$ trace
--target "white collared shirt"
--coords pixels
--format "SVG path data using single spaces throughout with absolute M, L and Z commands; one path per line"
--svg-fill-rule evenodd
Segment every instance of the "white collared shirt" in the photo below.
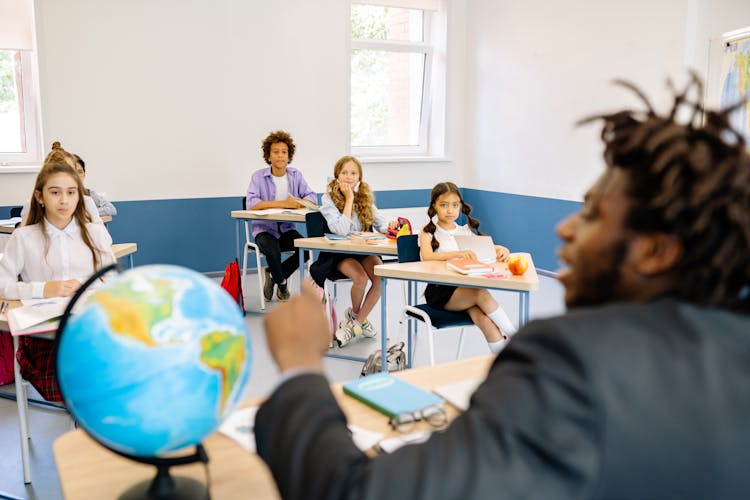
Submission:
M 436 229 L 433 237 L 439 242 L 439 246 L 435 252 L 452 252 L 459 251 L 459 248 L 454 236 L 459 235 L 472 235 L 474 234 L 468 226 L 469 225 L 456 225 L 452 230 L 446 230 L 439 226 L 435 220 Z
M 48 222 L 16 228 L 9 238 L 5 248 L 3 258 L 0 262 L 0 297 L 7 299 L 43 298 L 44 286 L 46 282 L 76 279 L 83 283 L 94 271 L 92 255 L 81 236 L 81 229 L 74 218 L 62 231 Z M 114 263 L 116 259 L 112 251 L 112 239 L 103 224 L 87 223 L 86 227 L 92 243 L 99 250 L 99 267 Z M 43 226 L 46 233 L 46 238 L 42 231 Z

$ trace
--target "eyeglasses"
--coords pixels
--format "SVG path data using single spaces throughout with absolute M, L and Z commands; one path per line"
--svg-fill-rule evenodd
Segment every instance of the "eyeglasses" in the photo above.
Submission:
M 402 433 L 409 432 L 415 428 L 417 422 L 421 420 L 425 421 L 434 428 L 442 428 L 446 426 L 448 421 L 445 409 L 441 406 L 429 406 L 421 410 L 411 413 L 405 413 L 399 414 L 391 418 L 389 422 L 392 428 L 397 431 Z

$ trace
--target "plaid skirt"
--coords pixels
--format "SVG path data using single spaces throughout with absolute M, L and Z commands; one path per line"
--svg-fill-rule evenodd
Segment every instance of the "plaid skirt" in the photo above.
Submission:
M 29 381 L 45 400 L 49 401 L 60 402 L 62 398 L 56 376 L 56 371 L 54 351 L 54 342 L 49 340 L 30 337 L 20 337 L 17 358 L 22 376 L 25 380 Z

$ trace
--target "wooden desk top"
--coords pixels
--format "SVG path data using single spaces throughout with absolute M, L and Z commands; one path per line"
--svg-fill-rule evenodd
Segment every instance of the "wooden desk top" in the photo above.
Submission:
M 80 429 L 65 434 L 55 441 L 53 449 L 64 497 L 79 500 L 99 500 L 115 498 L 135 483 L 154 477 L 155 468 L 132 462 L 117 455 L 97 444 Z M 278 499 L 279 495 L 270 473 L 265 464 L 257 455 L 249 453 L 229 438 L 215 432 L 203 442 L 210 459 L 211 496 L 214 500 L 243 498 L 266 499 Z M 427 389 L 471 378 L 480 378 L 485 376 L 494 357 L 483 356 L 435 366 L 397 372 L 397 376 Z M 360 402 L 344 394 L 340 383 L 332 387 L 335 395 L 351 423 L 374 431 L 395 435 L 388 425 L 386 417 Z M 205 484 L 203 463 L 173 468 L 173 475 L 191 477 Z M 454 418 L 458 413 L 451 405 L 446 405 L 450 419 Z
M 362 242 L 365 240 L 330 240 L 325 237 L 315 237 L 311 238 L 301 238 L 293 240 L 295 247 L 341 253 L 357 253 L 379 255 L 398 255 L 397 247 L 395 240 L 387 240 L 387 242 L 376 244 L 369 244 Z
M 236 219 L 257 220 L 264 220 L 284 222 L 305 222 L 305 215 L 310 212 L 310 210 L 304 209 L 269 209 L 260 211 L 240 210 L 231 211 L 231 217 Z
M 523 291 L 533 291 L 539 288 L 539 280 L 531 256 L 527 253 L 521 253 L 528 259 L 529 265 L 527 271 L 521 276 L 512 275 L 507 268 L 507 264 L 498 262 L 494 264 L 495 273 L 507 274 L 508 278 L 501 279 L 489 278 L 482 275 L 464 275 L 447 268 L 445 261 L 425 261 L 402 263 L 393 263 L 378 265 L 374 267 L 375 275 L 387 278 L 439 283 L 462 286 L 470 286 L 491 289 L 499 289 Z
M 103 223 L 107 223 L 112 221 L 113 219 L 113 217 L 108 215 L 107 215 L 100 216 L 100 217 Z
M 112 249 L 115 256 L 118 259 L 131 254 L 137 252 L 138 248 L 137 247 L 137 243 L 122 243 L 118 244 L 113 244 Z

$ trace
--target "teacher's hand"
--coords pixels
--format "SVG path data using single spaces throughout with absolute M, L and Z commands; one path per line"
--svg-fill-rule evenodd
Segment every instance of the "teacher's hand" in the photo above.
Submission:
M 328 349 L 331 336 L 322 301 L 320 296 L 314 284 L 307 280 L 303 285 L 301 294 L 293 296 L 289 301 L 280 304 L 271 312 L 266 314 L 264 318 L 265 331 L 269 349 L 274 360 L 282 373 L 292 369 L 317 370 L 322 371 L 322 358 Z

